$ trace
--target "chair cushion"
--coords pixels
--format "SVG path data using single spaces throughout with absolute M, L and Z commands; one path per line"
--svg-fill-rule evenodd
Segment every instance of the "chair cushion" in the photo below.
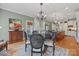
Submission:
M 28 40 L 24 43 L 28 45 L 29 43 L 30 45 L 30 40 Z
M 6 41 L 2 40 L 0 42 L 0 51 L 1 51 L 5 48 L 6 44 Z

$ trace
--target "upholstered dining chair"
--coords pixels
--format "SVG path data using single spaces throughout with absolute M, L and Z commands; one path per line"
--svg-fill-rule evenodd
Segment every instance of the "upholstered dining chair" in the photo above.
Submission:
M 0 40 L 0 51 L 4 50 L 5 48 L 7 52 L 8 48 L 8 41 Z
M 45 34 L 45 40 L 50 39 L 52 38 L 51 33 L 53 32 L 49 31 L 46 31 Z
M 38 34 L 38 31 L 33 31 L 32 34 Z
M 31 50 L 31 55 L 32 57 L 33 53 L 41 53 L 41 57 L 43 52 L 42 49 L 43 51 L 42 47 L 43 49 L 44 40 L 43 36 L 40 34 L 32 34 L 30 38 Z M 35 51 L 32 49 L 40 49 L 40 51 Z
M 55 53 L 55 41 L 57 33 L 58 32 L 52 31 L 52 35 L 53 47 L 53 57 Z
M 25 42 L 25 51 L 26 53 L 27 43 L 27 34 L 24 30 L 24 34 Z

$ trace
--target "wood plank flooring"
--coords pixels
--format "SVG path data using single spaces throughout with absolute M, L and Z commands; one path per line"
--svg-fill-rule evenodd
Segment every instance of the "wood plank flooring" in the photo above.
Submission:
M 56 46 L 64 48 L 68 51 L 70 56 L 79 56 L 79 44 L 77 44 L 76 39 L 74 37 L 66 36 L 65 36 L 63 40 L 59 41 L 56 42 Z M 9 48 L 12 48 L 19 45 L 24 44 L 24 40 L 23 42 L 15 43 L 16 44 L 11 44 L 10 43 Z
M 68 51 L 70 56 L 79 56 L 79 46 L 76 41 L 77 40 L 73 37 L 67 36 L 65 36 L 63 40 L 59 41 L 56 42 L 56 45 L 60 47 L 64 48 Z

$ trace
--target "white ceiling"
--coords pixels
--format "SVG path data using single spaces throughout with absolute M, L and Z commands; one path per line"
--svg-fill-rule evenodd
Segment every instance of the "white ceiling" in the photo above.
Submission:
M 46 17 L 50 17 L 51 20 L 52 16 L 54 19 L 57 15 L 57 19 L 61 18 L 62 19 L 68 17 L 72 17 L 76 14 L 74 14 L 76 10 L 77 12 L 79 9 L 79 3 L 44 3 L 43 5 L 43 9 L 44 13 L 48 16 Z M 40 10 L 40 4 L 38 3 L 0 3 L 0 8 L 14 12 L 24 15 L 32 17 L 35 17 Z

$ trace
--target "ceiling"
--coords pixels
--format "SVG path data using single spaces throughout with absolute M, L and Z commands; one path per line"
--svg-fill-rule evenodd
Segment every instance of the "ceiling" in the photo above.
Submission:
M 44 3 L 42 7 L 43 7 L 43 10 L 47 17 L 51 19 L 53 18 L 54 19 L 61 19 L 69 17 L 75 17 L 75 12 L 78 11 L 79 11 L 79 3 Z M 0 3 L 0 8 L 10 11 L 18 13 L 24 15 L 28 16 L 33 17 L 37 16 L 37 13 L 41 10 L 40 7 L 40 3 Z

